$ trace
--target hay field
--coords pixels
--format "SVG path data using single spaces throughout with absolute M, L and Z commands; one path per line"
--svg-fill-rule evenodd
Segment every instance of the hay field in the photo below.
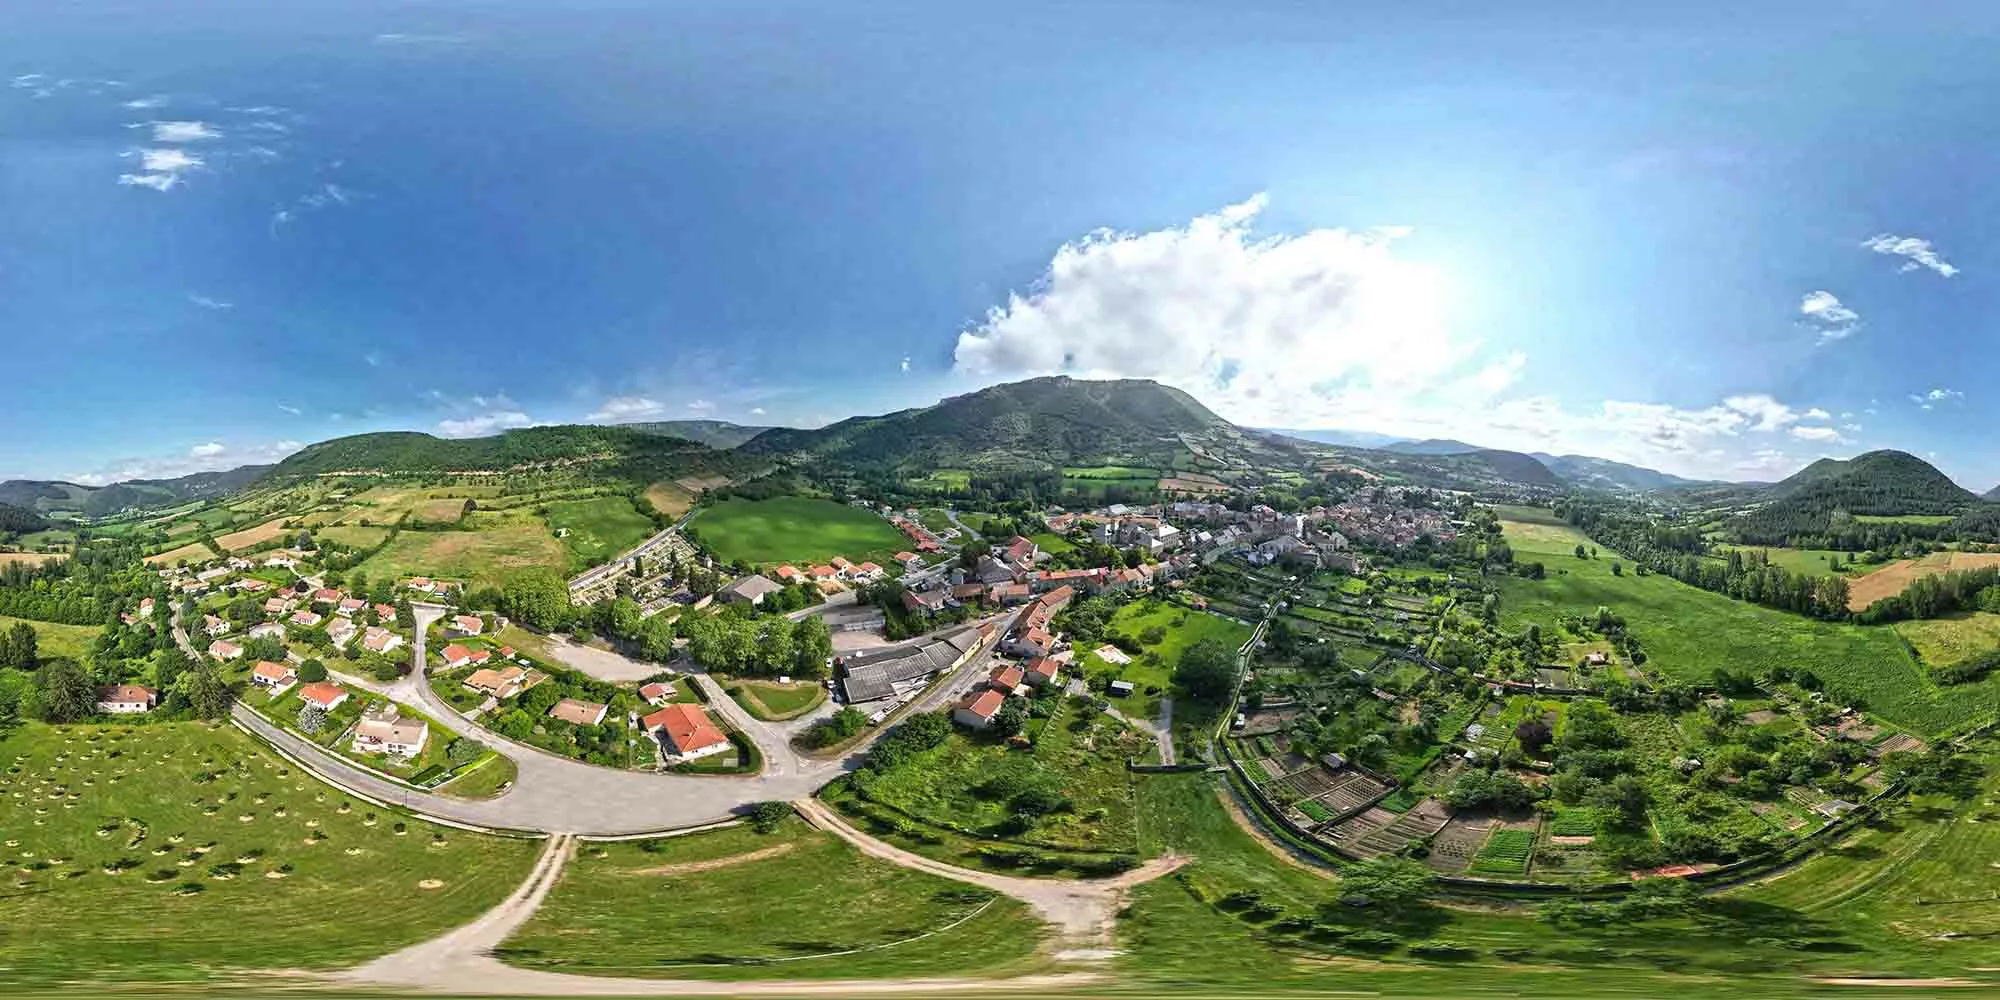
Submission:
M 1937 575 L 1954 570 L 1967 570 L 2000 566 L 2000 553 L 1939 552 L 1917 559 L 1902 560 L 1852 580 L 1849 586 L 1849 609 L 1856 611 L 1863 610 L 1877 601 L 1899 594 L 1914 580 L 1924 576 Z

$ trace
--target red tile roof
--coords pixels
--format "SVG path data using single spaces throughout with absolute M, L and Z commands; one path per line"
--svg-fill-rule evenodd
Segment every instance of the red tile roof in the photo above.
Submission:
M 958 705 L 957 708 L 969 711 L 981 719 L 989 720 L 995 716 L 1004 704 L 1005 696 L 996 690 L 985 690 L 972 695 Z
M 643 726 L 649 731 L 662 730 L 665 738 L 678 754 L 685 754 L 727 741 L 726 735 L 713 723 L 699 706 L 685 703 L 669 705 L 643 718 Z
M 328 708 L 349 694 L 344 689 L 335 684 L 327 682 L 316 682 L 307 685 L 300 690 L 300 699 L 320 705 L 324 708 Z

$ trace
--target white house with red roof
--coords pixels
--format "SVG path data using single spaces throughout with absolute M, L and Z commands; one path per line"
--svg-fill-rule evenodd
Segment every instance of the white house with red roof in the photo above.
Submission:
M 382 654 L 390 653 L 404 644 L 402 637 L 383 627 L 369 627 L 365 632 L 362 639 L 364 648 L 371 652 Z
M 687 761 L 730 750 L 731 744 L 726 734 L 712 722 L 700 705 L 685 703 L 668 705 L 642 718 L 642 726 L 650 733 L 656 734 L 661 743 L 663 756 L 674 761 Z
M 484 623 L 482 619 L 476 616 L 464 615 L 453 616 L 452 623 L 453 628 L 459 635 L 474 636 L 482 634 L 484 630 Z
M 336 684 L 328 682 L 313 682 L 302 687 L 299 695 L 302 702 L 315 705 L 327 711 L 332 711 L 348 700 L 350 693 Z
M 952 718 L 955 723 L 974 729 L 989 728 L 1005 703 L 1006 697 L 998 690 L 984 689 L 973 693 L 953 708 Z
M 639 696 L 649 704 L 658 707 L 666 704 L 674 698 L 676 690 L 673 684 L 664 682 L 652 682 L 641 687 L 638 691 Z
M 445 647 L 440 654 L 447 668 L 456 668 L 477 663 L 487 662 L 490 658 L 490 651 L 483 649 L 472 649 L 461 644 L 454 643 Z
M 340 600 L 336 608 L 336 613 L 345 618 L 350 618 L 357 614 L 367 606 L 367 602 L 357 598 L 345 598 Z
M 267 689 L 275 696 L 284 692 L 297 683 L 298 677 L 290 665 L 267 660 L 258 662 L 253 669 L 250 679 L 253 685 Z
M 243 653 L 242 648 L 233 643 L 223 640 L 216 640 L 210 644 L 207 650 L 209 656 L 218 660 L 231 661 L 241 657 Z
M 310 610 L 300 609 L 291 615 L 289 621 L 294 625 L 306 628 L 316 627 L 324 620 L 322 616 Z

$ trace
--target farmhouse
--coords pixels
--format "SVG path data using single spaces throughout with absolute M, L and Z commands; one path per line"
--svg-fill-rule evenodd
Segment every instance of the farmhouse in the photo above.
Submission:
M 549 711 L 548 716 L 577 726 L 596 725 L 602 722 L 607 710 L 607 705 L 566 698 L 561 700 Z
M 315 682 L 302 687 L 299 695 L 302 702 L 315 705 L 329 712 L 346 702 L 350 696 L 349 692 L 337 685 L 329 682 Z
M 293 686 L 298 680 L 297 674 L 289 665 L 270 661 L 259 661 L 253 669 L 251 677 L 252 684 L 270 690 L 273 695 L 279 694 Z
M 399 718 L 392 706 L 383 718 L 365 718 L 356 726 L 352 740 L 353 750 L 363 753 L 382 753 L 409 758 L 421 753 L 427 741 L 428 727 L 423 719 Z
M 726 603 L 758 605 L 768 596 L 781 590 L 781 585 L 759 574 L 753 574 L 735 581 L 718 593 L 717 598 Z
M 998 691 L 989 689 L 974 693 L 954 707 L 952 718 L 955 723 L 974 729 L 984 729 L 989 727 L 1004 705 L 1006 697 Z
M 698 705 L 682 703 L 669 705 L 642 718 L 642 725 L 648 732 L 656 734 L 662 745 L 663 754 L 679 761 L 690 760 L 729 750 L 732 745 L 726 736 Z
M 99 687 L 96 692 L 95 706 L 97 711 L 109 714 L 130 714 L 147 712 L 157 703 L 158 695 L 153 689 L 140 685 L 120 684 Z
M 210 644 L 207 650 L 209 656 L 219 660 L 230 661 L 241 657 L 243 652 L 242 648 L 230 642 L 223 640 L 216 640 Z

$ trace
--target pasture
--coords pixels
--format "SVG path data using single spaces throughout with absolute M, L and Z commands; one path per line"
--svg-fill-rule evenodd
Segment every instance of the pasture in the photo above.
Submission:
M 1601 605 L 1624 617 L 1649 657 L 1643 669 L 1695 683 L 1707 683 L 1718 667 L 1758 674 L 1778 665 L 1811 670 L 1833 690 L 1864 702 L 1868 710 L 1895 724 L 1923 734 L 1934 734 L 1985 718 L 2000 684 L 1992 680 L 1945 690 L 1937 688 L 1888 627 L 1825 622 L 1765 608 L 1695 588 L 1658 574 L 1639 577 L 1628 563 L 1621 577 L 1609 570 L 1617 555 L 1601 551 L 1598 560 L 1574 558 L 1574 546 L 1589 541 L 1572 529 L 1502 521 L 1506 537 L 1517 553 L 1543 559 L 1548 577 L 1539 581 L 1511 576 L 1499 579 L 1502 627 L 1516 630 L 1532 622 L 1548 628 L 1564 615 L 1590 615 Z
M 1 741 L 0 818 L 12 871 L 0 909 L 0 962 L 11 982 L 201 980 L 251 969 L 330 969 L 352 965 L 457 927 L 505 897 L 525 874 L 540 844 L 441 829 L 343 795 L 302 774 L 236 729 L 185 723 L 136 726 L 26 726 Z
M 546 520 L 551 531 L 556 532 L 571 555 L 571 570 L 578 571 L 606 563 L 642 542 L 656 531 L 653 520 L 640 513 L 626 496 L 619 495 L 548 504 Z
M 1123 635 L 1138 643 L 1144 651 L 1122 665 L 1107 662 L 1092 650 L 1080 650 L 1077 661 L 1089 677 L 1132 681 L 1136 689 L 1133 695 L 1112 702 L 1123 713 L 1145 718 L 1156 717 L 1159 699 L 1172 691 L 1172 674 L 1186 648 L 1206 639 L 1215 639 L 1234 649 L 1247 641 L 1252 629 L 1236 621 L 1166 602 L 1144 599 L 1121 605 L 1109 623 L 1107 634 Z M 1160 640 L 1150 644 L 1144 641 L 1151 629 L 1160 629 Z
M 1856 578 L 1850 584 L 1849 608 L 1856 611 L 1863 610 L 1877 601 L 1899 594 L 1915 579 L 1925 576 L 1938 575 L 1955 570 L 1968 570 L 2000 566 L 2000 553 L 1973 553 L 1947 551 L 1932 553 L 1921 558 L 1901 560 Z
M 171 566 L 183 561 L 194 563 L 216 558 L 216 553 L 205 544 L 199 542 L 195 542 L 146 557 L 144 562 L 158 566 Z
M 871 560 L 887 565 L 894 553 L 909 546 L 906 536 L 875 514 L 828 500 L 791 496 L 759 500 L 730 499 L 715 504 L 700 512 L 691 524 L 701 542 L 723 560 L 757 565 L 820 563 L 837 555 L 857 562 Z
M 526 519 L 509 519 L 482 531 L 405 531 L 357 568 L 372 578 L 404 579 L 415 575 L 466 581 L 471 587 L 502 586 L 511 575 L 527 568 L 544 568 L 562 572 L 571 564 L 568 552 L 539 522 Z
M 1957 614 L 1941 619 L 1901 621 L 1892 626 L 1900 637 L 1909 642 L 1923 661 L 1932 666 L 1941 666 L 1957 662 L 1977 654 L 2000 648 L 2000 614 L 1975 612 Z
M 1008 898 L 865 856 L 842 840 L 790 817 L 768 835 L 747 825 L 659 840 L 584 845 L 535 917 L 496 952 L 512 965 L 597 975 L 718 979 L 806 979 L 1006 975 L 1034 964 L 1043 926 L 1025 906 Z
M 238 552 L 266 542 L 277 540 L 284 535 L 283 518 L 271 520 L 257 526 L 218 537 L 215 542 L 226 552 Z
M 85 656 L 93 647 L 102 628 L 98 626 L 77 626 L 0 616 L 0 631 L 10 630 L 18 624 L 28 624 L 36 633 L 38 655 L 42 658 L 67 658 L 82 662 Z
M 382 543 L 388 536 L 390 529 L 386 527 L 374 526 L 365 527 L 353 525 L 341 525 L 314 529 L 312 533 L 316 539 L 347 545 L 359 550 L 369 550 Z
M 1747 558 L 1752 551 L 1764 553 L 1770 564 L 1793 573 L 1807 575 L 1829 575 L 1835 572 L 1831 567 L 1831 560 L 1838 558 L 1843 566 L 1838 575 L 1853 576 L 1864 568 L 1849 565 L 1856 554 L 1831 550 L 1717 545 L 1711 551 L 1722 556 L 1733 550 L 1743 552 Z

